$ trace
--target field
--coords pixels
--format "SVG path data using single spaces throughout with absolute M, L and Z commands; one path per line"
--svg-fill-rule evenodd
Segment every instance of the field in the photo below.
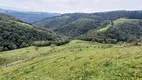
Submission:
M 77 40 L 74 40 L 69 43 L 65 45 L 59 46 L 39 47 L 32 46 L 26 48 L 3 52 L 0 53 L 0 80 L 142 80 L 142 46 L 128 46 L 124 47 L 123 44 L 103 44 L 94 42 L 90 42 Z

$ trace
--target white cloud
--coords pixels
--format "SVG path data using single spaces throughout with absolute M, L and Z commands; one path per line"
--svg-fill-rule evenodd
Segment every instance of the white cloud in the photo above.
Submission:
M 51 12 L 67 13 L 74 12 L 96 12 L 100 11 L 115 10 L 127 10 L 142 9 L 142 4 L 141 6 L 142 0 L 0 0 L 0 7 L 3 8 L 17 9 L 22 10 L 38 11 Z

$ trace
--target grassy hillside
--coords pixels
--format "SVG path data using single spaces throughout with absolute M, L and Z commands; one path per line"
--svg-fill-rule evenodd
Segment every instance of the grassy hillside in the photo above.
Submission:
M 142 62 L 141 64 L 142 58 L 141 59 L 142 52 L 142 47 L 140 46 L 135 46 L 123 47 L 123 45 L 102 44 L 94 42 L 89 42 L 83 41 L 75 40 L 67 44 L 62 46 L 54 47 L 31 47 L 10 51 L 0 53 L 0 79 L 3 80 L 141 80 L 142 78 Z
M 101 32 L 102 32 L 107 30 L 113 26 L 114 27 L 120 26 L 122 24 L 127 24 L 132 23 L 138 25 L 140 23 L 137 23 L 142 21 L 138 19 L 131 19 L 121 18 L 119 19 L 118 19 L 109 24 L 104 27 L 99 29 L 99 30 L 96 31 Z
M 122 18 L 118 19 L 114 21 L 113 21 L 109 24 L 97 30 L 92 30 L 88 32 L 82 36 L 81 37 L 85 39 L 96 41 L 103 42 L 112 42 L 127 41 L 135 41 L 142 38 L 142 20 L 138 19 L 131 19 Z
M 31 45 L 32 42 L 35 41 L 49 40 L 50 41 L 57 40 L 59 37 L 53 32 L 47 29 L 44 29 L 38 28 L 30 24 L 26 23 L 23 22 L 11 16 L 4 14 L 0 14 L 0 34 L 1 32 L 0 37 L 0 51 L 3 50 L 9 50 L 23 47 Z

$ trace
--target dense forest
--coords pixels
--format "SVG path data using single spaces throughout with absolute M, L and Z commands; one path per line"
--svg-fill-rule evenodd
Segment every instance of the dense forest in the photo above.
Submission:
M 38 22 L 34 23 L 37 25 L 43 27 L 54 29 L 59 28 L 63 26 L 71 23 L 77 20 L 84 18 L 88 19 L 103 20 L 111 20 L 111 21 L 121 18 L 136 19 L 142 19 L 142 11 L 110 11 L 108 12 L 92 13 L 80 13 L 64 14 L 60 15 L 62 16 L 57 16 L 49 18 L 47 18 Z
M 63 26 L 54 30 L 56 32 L 60 34 L 62 34 L 66 36 L 73 37 L 79 36 L 83 34 L 84 34 L 90 30 L 94 29 L 98 29 L 104 26 L 110 22 L 107 20 L 97 20 L 82 18 L 79 19 L 73 22 Z
M 138 40 L 140 39 L 142 34 L 141 35 L 142 27 L 141 23 L 142 15 L 142 11 L 127 11 L 121 10 L 123 11 L 111 11 L 107 12 L 91 13 L 90 14 L 84 13 L 62 14 L 64 15 L 45 19 L 41 21 L 34 23 L 35 24 L 41 27 L 48 28 L 49 28 L 56 32 L 56 33 L 61 34 L 74 39 L 78 38 L 79 39 L 95 41 L 102 42 L 111 42 L 116 43 L 120 41 L 133 41 Z
M 116 20 L 109 24 L 104 27 L 97 30 L 96 29 L 88 31 L 88 32 L 84 34 L 79 37 L 80 38 L 84 40 L 87 40 L 101 42 L 114 43 L 121 42 L 119 41 L 123 42 L 128 41 L 126 42 L 131 42 L 135 41 L 140 40 L 142 39 L 142 20 L 136 19 L 128 19 L 123 18 Z
M 5 14 L 0 14 L 0 34 L 1 32 L 0 37 L 0 44 L 1 50 L 8 50 L 15 49 L 28 46 L 32 44 L 33 41 L 45 41 L 43 40 L 50 41 L 55 41 L 59 39 L 60 37 L 56 35 L 57 34 L 47 29 L 43 29 L 32 25 L 32 24 L 25 23 L 20 20 L 15 18 L 16 17 L 9 16 Z
M 126 42 L 124 41 L 131 42 L 141 40 L 142 36 L 142 11 L 112 11 L 110 12 L 90 13 L 91 14 L 83 13 L 64 14 L 62 15 L 44 19 L 44 20 L 37 22 L 31 23 L 33 24 L 26 23 L 14 17 L 4 14 L 0 14 L 0 33 L 1 31 L 0 37 L 0 41 L 1 51 L 4 50 L 8 50 L 15 49 L 32 45 L 39 46 L 48 46 L 52 44 L 61 45 L 67 43 L 71 40 L 74 39 L 78 39 L 90 41 L 95 41 L 103 43 L 104 42 L 109 43 Z

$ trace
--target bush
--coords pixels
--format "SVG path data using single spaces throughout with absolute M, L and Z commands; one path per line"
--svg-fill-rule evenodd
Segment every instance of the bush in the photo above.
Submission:
M 51 42 L 49 41 L 35 41 L 35 43 L 34 41 L 32 45 L 35 46 L 41 47 L 42 46 L 50 46 Z
M 17 47 L 14 43 L 10 43 L 8 46 L 10 49 L 11 50 L 17 49 Z
M 4 51 L 4 50 L 3 46 L 0 46 L 0 52 L 3 51 Z
M 37 41 L 33 42 L 32 46 L 36 46 L 40 47 L 45 46 L 51 46 L 49 45 L 54 44 L 58 46 L 66 44 L 70 42 L 69 40 L 60 40 L 56 41 Z

